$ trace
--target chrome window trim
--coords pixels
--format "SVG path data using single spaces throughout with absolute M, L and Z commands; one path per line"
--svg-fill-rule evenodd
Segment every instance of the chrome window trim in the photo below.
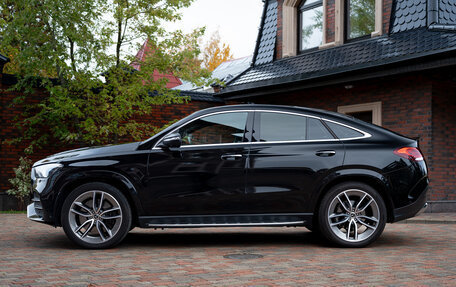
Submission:
M 182 127 L 186 125 L 203 117 L 226 113 L 241 112 L 251 112 L 254 110 L 235 110 L 231 111 L 222 111 L 205 114 L 197 117 L 177 127 L 159 139 L 152 149 L 157 149 L 161 150 L 162 149 L 157 147 L 160 142 L 167 136 L 173 133 L 178 130 Z M 188 147 L 209 146 L 232 145 L 237 144 L 248 144 L 251 142 L 246 142 L 248 143 L 230 143 L 214 144 L 194 145 L 184 145 L 180 147 L 182 148 Z
M 359 129 L 353 127 L 336 121 L 324 118 L 320 118 L 324 121 L 332 122 L 332 123 L 340 125 L 354 130 L 359 132 L 359 133 L 363 134 L 363 136 L 350 138 L 346 138 L 338 139 L 342 141 L 359 139 L 368 138 L 372 136 L 372 135 Z
M 188 124 L 203 117 L 219 114 L 227 113 L 240 112 L 263 112 L 276 113 L 287 114 L 305 117 L 313 118 L 334 123 L 354 130 L 364 135 L 363 136 L 350 138 L 334 139 L 310 140 L 303 140 L 281 141 L 255 142 L 228 143 L 212 144 L 188 145 L 184 145 L 180 148 L 204 147 L 225 146 L 239 145 L 258 144 L 271 144 L 294 143 L 319 142 L 332 142 L 354 140 L 368 138 L 372 136 L 372 135 L 359 129 L 353 127 L 336 121 L 321 117 L 294 112 L 280 111 L 270 110 L 256 109 L 254 110 L 244 110 L 222 111 L 205 114 L 195 118 L 189 121 L 174 129 L 159 139 L 152 149 L 153 150 L 163 150 L 156 146 L 167 136 L 175 132 L 175 131 Z

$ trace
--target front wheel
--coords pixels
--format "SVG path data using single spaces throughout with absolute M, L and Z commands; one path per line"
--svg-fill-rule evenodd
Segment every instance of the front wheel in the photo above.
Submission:
M 118 189 L 104 183 L 89 183 L 81 186 L 72 191 L 66 199 L 62 208 L 61 218 L 62 226 L 67 236 L 75 243 L 85 248 L 109 248 L 114 246 L 121 242 L 127 234 L 130 229 L 132 218 L 130 207 L 126 198 Z
M 383 231 L 386 223 L 386 208 L 382 198 L 378 192 L 368 185 L 356 182 L 349 182 L 337 185 L 330 189 L 328 193 L 323 197 L 318 214 L 318 220 L 320 229 L 323 235 L 329 240 L 341 246 L 348 247 L 364 247 L 375 241 L 379 237 Z

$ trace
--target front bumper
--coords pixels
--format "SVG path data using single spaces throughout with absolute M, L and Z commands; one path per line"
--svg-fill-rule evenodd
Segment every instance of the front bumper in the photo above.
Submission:
M 47 223 L 46 216 L 39 196 L 35 191 L 31 199 L 32 203 L 27 206 L 27 217 L 31 220 L 36 222 Z
M 35 204 L 36 203 L 32 203 L 27 206 L 27 216 L 30 220 L 38 222 L 44 223 L 44 219 L 43 218 L 41 214 L 40 216 L 40 212 L 36 209 Z

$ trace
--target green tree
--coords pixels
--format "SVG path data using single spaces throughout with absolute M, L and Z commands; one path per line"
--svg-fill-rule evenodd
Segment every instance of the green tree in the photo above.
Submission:
M 18 206 L 20 210 L 24 209 L 25 205 L 25 201 L 29 194 L 30 188 L 30 177 L 31 161 L 25 157 L 21 157 L 19 166 L 16 168 L 14 168 L 15 178 L 9 179 L 9 181 L 12 186 L 12 188 L 6 191 L 7 194 L 15 196 L 19 202 L 19 206 Z
M 23 131 L 20 138 L 10 139 L 9 143 L 24 141 L 31 143 L 25 153 L 30 153 L 46 144 L 53 143 L 76 143 L 82 145 L 113 143 L 132 138 L 138 140 L 149 137 L 159 129 L 138 121 L 144 114 L 149 114 L 155 105 L 187 102 L 186 98 L 179 96 L 178 92 L 166 89 L 166 78 L 155 82 L 152 75 L 154 71 L 172 74 L 201 86 L 210 73 L 196 61 L 200 52 L 198 39 L 204 33 L 204 29 L 197 29 L 186 35 L 182 31 L 166 32 L 165 23 L 180 20 L 179 10 L 190 5 L 193 0 L 81 0 L 77 1 L 57 0 L 0 0 L 0 52 L 9 56 L 14 60 L 5 66 L 6 71 L 14 73 L 19 77 L 14 89 L 23 91 L 23 95 L 15 100 L 13 104 L 20 103 L 38 87 L 46 90 L 49 96 L 44 98 L 37 105 L 27 105 L 18 126 Z M 153 51 L 142 61 L 140 71 L 135 70 L 129 65 L 136 60 L 134 56 L 140 45 L 145 39 L 154 44 Z
M 203 33 L 203 28 L 186 35 L 182 31 L 168 32 L 164 29 L 164 23 L 180 19 L 179 9 L 189 6 L 193 0 L 114 0 L 110 1 L 92 0 L 73 1 L 59 0 L 0 0 L 0 9 L 2 18 L 0 51 L 7 51 L 15 61 L 5 67 L 17 73 L 19 81 L 15 88 L 29 92 L 39 85 L 50 93 L 38 106 L 27 107 L 26 119 L 19 124 L 24 130 L 24 136 L 16 140 L 31 140 L 33 147 L 40 146 L 51 139 L 88 144 L 115 142 L 128 135 L 137 140 L 151 134 L 155 128 L 138 123 L 137 119 L 150 112 L 153 106 L 168 103 L 181 103 L 187 101 L 175 91 L 166 90 L 166 79 L 154 82 L 152 75 L 154 70 L 164 73 L 171 72 L 183 79 L 199 84 L 210 74 L 205 69 L 201 69 L 195 60 L 200 52 L 197 40 Z M 135 60 L 133 51 L 139 48 L 138 42 L 146 39 L 155 44 L 154 50 L 141 64 L 141 71 L 133 70 L 129 64 Z M 43 126 L 49 133 L 41 133 Z

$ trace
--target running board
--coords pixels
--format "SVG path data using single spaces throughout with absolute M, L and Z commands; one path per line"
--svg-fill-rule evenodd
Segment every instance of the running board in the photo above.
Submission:
M 265 226 L 303 226 L 307 222 L 311 222 L 312 214 L 310 213 L 295 213 L 293 214 L 244 214 L 222 215 L 202 215 L 180 216 L 145 216 L 139 217 L 139 221 L 140 227 L 147 228 L 189 228 L 212 227 L 242 227 Z

